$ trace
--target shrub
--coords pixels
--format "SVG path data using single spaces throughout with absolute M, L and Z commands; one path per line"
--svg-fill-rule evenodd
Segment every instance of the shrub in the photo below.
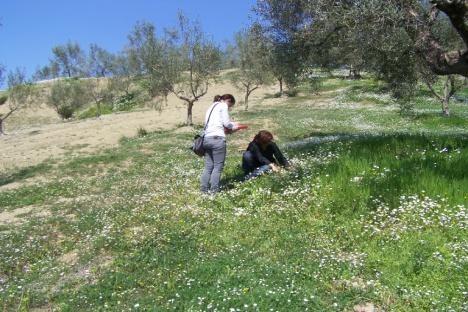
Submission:
M 312 78 L 308 80 L 308 85 L 310 94 L 311 93 L 317 93 L 322 89 L 323 83 L 322 79 L 320 78 Z
M 289 89 L 284 92 L 288 97 L 296 97 L 298 94 L 298 90 L 294 88 L 295 89 Z
M 73 107 L 66 105 L 61 105 L 57 107 L 57 112 L 63 120 L 64 119 L 68 119 L 72 117 L 73 117 L 74 111 Z
M 116 98 L 112 104 L 112 110 L 115 111 L 128 111 L 132 109 L 136 106 L 136 97 L 134 93 L 129 93 L 124 95 L 123 95 Z
M 281 92 L 277 92 L 273 94 L 267 94 L 263 97 L 266 99 L 276 98 L 280 98 L 282 94 Z
M 141 127 L 139 128 L 138 128 L 137 132 L 137 136 L 139 137 L 143 137 L 147 135 L 148 135 L 148 131 L 145 129 Z
M 78 117 L 79 119 L 92 118 L 98 116 L 97 107 L 93 105 L 80 113 Z M 108 114 L 112 113 L 112 106 L 108 104 L 101 104 L 101 115 Z
M 398 103 L 400 110 L 400 114 L 408 116 L 414 116 L 415 112 L 414 108 L 415 110 L 414 102 L 410 100 L 399 100 Z

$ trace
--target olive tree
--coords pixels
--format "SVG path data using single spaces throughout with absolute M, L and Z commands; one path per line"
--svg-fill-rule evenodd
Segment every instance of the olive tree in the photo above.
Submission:
M 460 79 L 460 76 L 454 75 L 438 76 L 426 66 L 419 66 L 420 80 L 426 84 L 432 95 L 440 102 L 442 114 L 445 116 L 450 116 L 449 104 L 451 99 L 455 94 L 458 91 L 462 88 L 466 79 Z M 454 30 L 447 18 L 439 19 L 435 23 L 433 27 L 435 36 L 444 46 L 453 50 L 457 48 L 459 44 L 458 35 Z M 437 87 L 441 84 L 441 88 Z
M 84 105 L 89 102 L 89 98 L 85 88 L 83 84 L 79 80 L 75 79 L 59 79 L 53 83 L 51 88 L 50 93 L 47 99 L 47 103 L 54 108 L 61 118 L 64 120 L 71 118 L 74 115 L 75 111 Z
M 87 75 L 93 77 L 106 77 L 110 75 L 112 70 L 112 67 L 114 63 L 115 56 L 111 53 L 96 44 L 91 44 L 89 48 L 89 52 L 87 58 L 86 67 Z
M 111 76 L 109 80 L 110 85 L 112 90 L 118 91 L 128 96 L 130 93 L 130 88 L 133 82 L 133 78 L 136 74 L 130 64 L 129 58 L 127 53 L 122 53 L 115 56 L 113 62 L 111 69 Z
M 103 79 L 111 74 L 114 64 L 115 56 L 109 52 L 95 44 L 91 44 L 87 59 L 86 72 L 87 79 L 81 80 L 82 88 L 85 90 L 88 97 L 96 106 L 96 117 L 100 117 L 102 113 L 101 107 L 104 102 L 109 101 L 112 97 L 112 89 L 109 87 L 114 86 L 109 83 L 107 79 Z
M 80 89 L 84 90 L 83 96 L 96 105 L 96 117 L 100 117 L 102 114 L 102 105 L 106 102 L 112 101 L 113 93 L 112 86 L 107 79 L 105 79 L 102 77 L 89 77 L 80 81 Z
M 50 62 L 49 65 L 43 66 L 44 67 L 39 67 L 33 75 L 33 80 L 36 81 L 51 79 L 56 78 L 60 76 L 60 70 L 59 65 L 55 62 Z
M 456 74 L 468 76 L 468 55 L 467 51 L 468 35 L 468 27 L 465 16 L 468 12 L 468 0 L 392 0 L 386 1 L 364 0 L 357 1 L 339 0 L 319 0 L 315 1 L 297 0 L 264 0 L 257 3 L 259 13 L 274 26 L 278 33 L 292 33 L 294 38 L 302 39 L 302 47 L 314 47 L 314 43 L 321 39 L 350 38 L 358 45 L 365 48 L 359 51 L 366 62 L 372 67 L 379 67 L 378 62 L 384 62 L 386 57 L 398 56 L 391 69 L 397 69 L 407 64 L 402 64 L 404 57 L 420 58 L 431 71 L 438 75 L 447 75 Z M 441 13 L 445 14 L 453 29 L 458 35 L 458 44 L 456 48 L 445 45 L 442 39 L 437 37 L 434 26 L 440 18 Z M 279 12 L 277 8 L 288 8 L 283 12 Z
M 128 61 L 128 65 L 136 74 L 138 80 L 151 98 L 163 97 L 166 102 L 169 89 L 167 82 L 169 76 L 165 64 L 167 59 L 166 55 L 168 50 L 168 40 L 157 38 L 155 28 L 153 24 L 146 22 L 138 22 L 134 27 L 128 37 L 129 41 L 129 45 L 127 49 Z
M 258 29 L 252 28 L 251 29 L 238 32 L 235 36 L 235 40 L 238 53 L 238 69 L 230 77 L 233 84 L 240 90 L 244 92 L 244 98 L 245 110 L 248 110 L 248 100 L 251 93 L 262 85 L 270 81 L 270 74 L 268 66 L 268 49 L 266 44 L 257 33 Z
M 0 135 L 4 135 L 4 124 L 5 120 L 13 114 L 17 112 L 31 104 L 31 100 L 33 93 L 33 88 L 31 83 L 26 79 L 26 75 L 24 71 L 18 68 L 13 71 L 10 71 L 7 76 L 8 94 L 8 98 L 3 97 L 4 100 L 1 100 L 0 105 L 8 105 L 7 112 L 4 114 L 0 114 Z
M 450 116 L 449 103 L 454 94 L 462 88 L 464 84 L 463 80 L 458 78 L 457 75 L 448 75 L 441 78 L 431 72 L 427 71 L 421 73 L 421 79 L 426 85 L 430 91 L 433 96 L 440 102 L 441 106 L 441 111 L 444 116 Z M 440 81 L 442 79 L 442 87 L 440 91 L 436 86 Z
M 306 1 L 282 1 L 271 0 L 267 1 L 258 1 L 255 10 L 260 19 L 256 22 L 261 26 L 264 34 L 264 38 L 269 42 L 268 51 L 268 56 L 269 68 L 272 74 L 279 83 L 280 93 L 283 94 L 283 85 L 293 88 L 297 85 L 299 76 L 309 65 L 309 54 L 304 48 L 305 44 L 301 40 L 302 28 L 305 23 L 307 18 Z
M 81 48 L 79 44 L 70 41 L 65 44 L 56 46 L 52 48 L 52 56 L 49 60 L 49 64 L 36 70 L 36 73 L 33 75 L 35 80 L 40 80 L 60 77 L 61 75 L 69 78 L 74 77 L 80 77 L 86 74 L 86 57 L 85 53 Z
M 54 62 L 58 64 L 61 69 L 62 73 L 68 77 L 77 77 L 82 76 L 83 72 L 83 68 L 85 65 L 85 57 L 84 52 L 81 48 L 78 43 L 67 42 L 65 45 L 57 46 L 53 48 Z
M 64 76 L 69 78 L 82 76 L 86 70 L 86 57 L 84 52 L 78 43 L 69 41 L 65 44 L 56 46 L 52 48 L 52 57 L 49 61 L 49 65 L 39 68 L 34 75 L 36 79 L 41 79 L 56 78 L 60 76 Z
M 179 14 L 179 25 L 177 35 L 174 37 L 173 44 L 167 55 L 167 61 L 164 66 L 167 68 L 166 86 L 170 92 L 186 103 L 187 107 L 187 125 L 193 125 L 192 114 L 194 103 L 207 93 L 209 85 L 215 78 L 219 72 L 221 60 L 221 54 L 219 48 L 210 41 L 202 30 L 199 23 L 188 20 L 183 14 Z

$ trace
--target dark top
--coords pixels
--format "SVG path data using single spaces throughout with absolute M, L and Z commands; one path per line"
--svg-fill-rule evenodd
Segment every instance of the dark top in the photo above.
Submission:
M 250 151 L 253 156 L 252 162 L 253 167 L 256 168 L 264 165 L 268 165 L 272 163 L 278 164 L 282 166 L 289 166 L 289 162 L 287 160 L 283 155 L 277 145 L 273 142 L 269 143 L 264 150 L 254 141 L 251 141 L 248 146 L 247 151 Z

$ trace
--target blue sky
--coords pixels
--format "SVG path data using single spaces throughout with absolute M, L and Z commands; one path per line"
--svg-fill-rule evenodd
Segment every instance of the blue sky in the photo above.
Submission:
M 0 15 L 0 63 L 6 66 L 7 70 L 12 70 L 17 67 L 24 68 L 28 76 L 32 75 L 38 66 L 46 65 L 51 54 L 52 47 L 69 41 L 78 42 L 86 51 L 91 43 L 96 43 L 100 46 L 112 52 L 118 52 L 126 45 L 128 34 L 137 21 L 142 20 L 152 22 L 158 30 L 177 25 L 177 12 L 181 10 L 192 19 L 198 19 L 201 23 L 205 32 L 211 36 L 215 42 L 221 45 L 227 40 L 231 40 L 234 32 L 249 25 L 255 0 L 96 0 L 2 0 Z

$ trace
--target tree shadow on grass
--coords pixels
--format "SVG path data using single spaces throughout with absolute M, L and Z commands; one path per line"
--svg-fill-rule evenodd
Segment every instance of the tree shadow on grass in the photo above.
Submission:
M 398 207 L 403 196 L 424 193 L 430 197 L 443 196 L 449 196 L 448 200 L 454 204 L 459 204 L 466 201 L 463 190 L 465 190 L 468 182 L 468 159 L 462 155 L 468 146 L 467 136 L 441 135 L 393 135 L 395 136 L 370 137 L 353 140 L 348 146 L 345 153 L 339 158 L 324 167 L 323 171 L 334 179 L 333 185 L 341 191 L 342 195 L 333 196 L 337 210 L 346 210 L 351 200 L 361 202 L 367 200 L 361 197 L 368 197 L 367 207 L 374 206 L 373 199 L 377 198 L 393 207 Z M 362 176 L 365 167 L 364 182 L 359 188 L 355 189 L 356 184 L 352 182 L 353 178 Z
M 412 118 L 422 123 L 427 126 L 440 127 L 441 125 L 455 127 L 464 127 L 468 125 L 468 120 L 464 117 L 452 112 L 450 116 L 444 116 L 441 112 L 437 111 L 438 112 L 430 112 L 418 113 Z

